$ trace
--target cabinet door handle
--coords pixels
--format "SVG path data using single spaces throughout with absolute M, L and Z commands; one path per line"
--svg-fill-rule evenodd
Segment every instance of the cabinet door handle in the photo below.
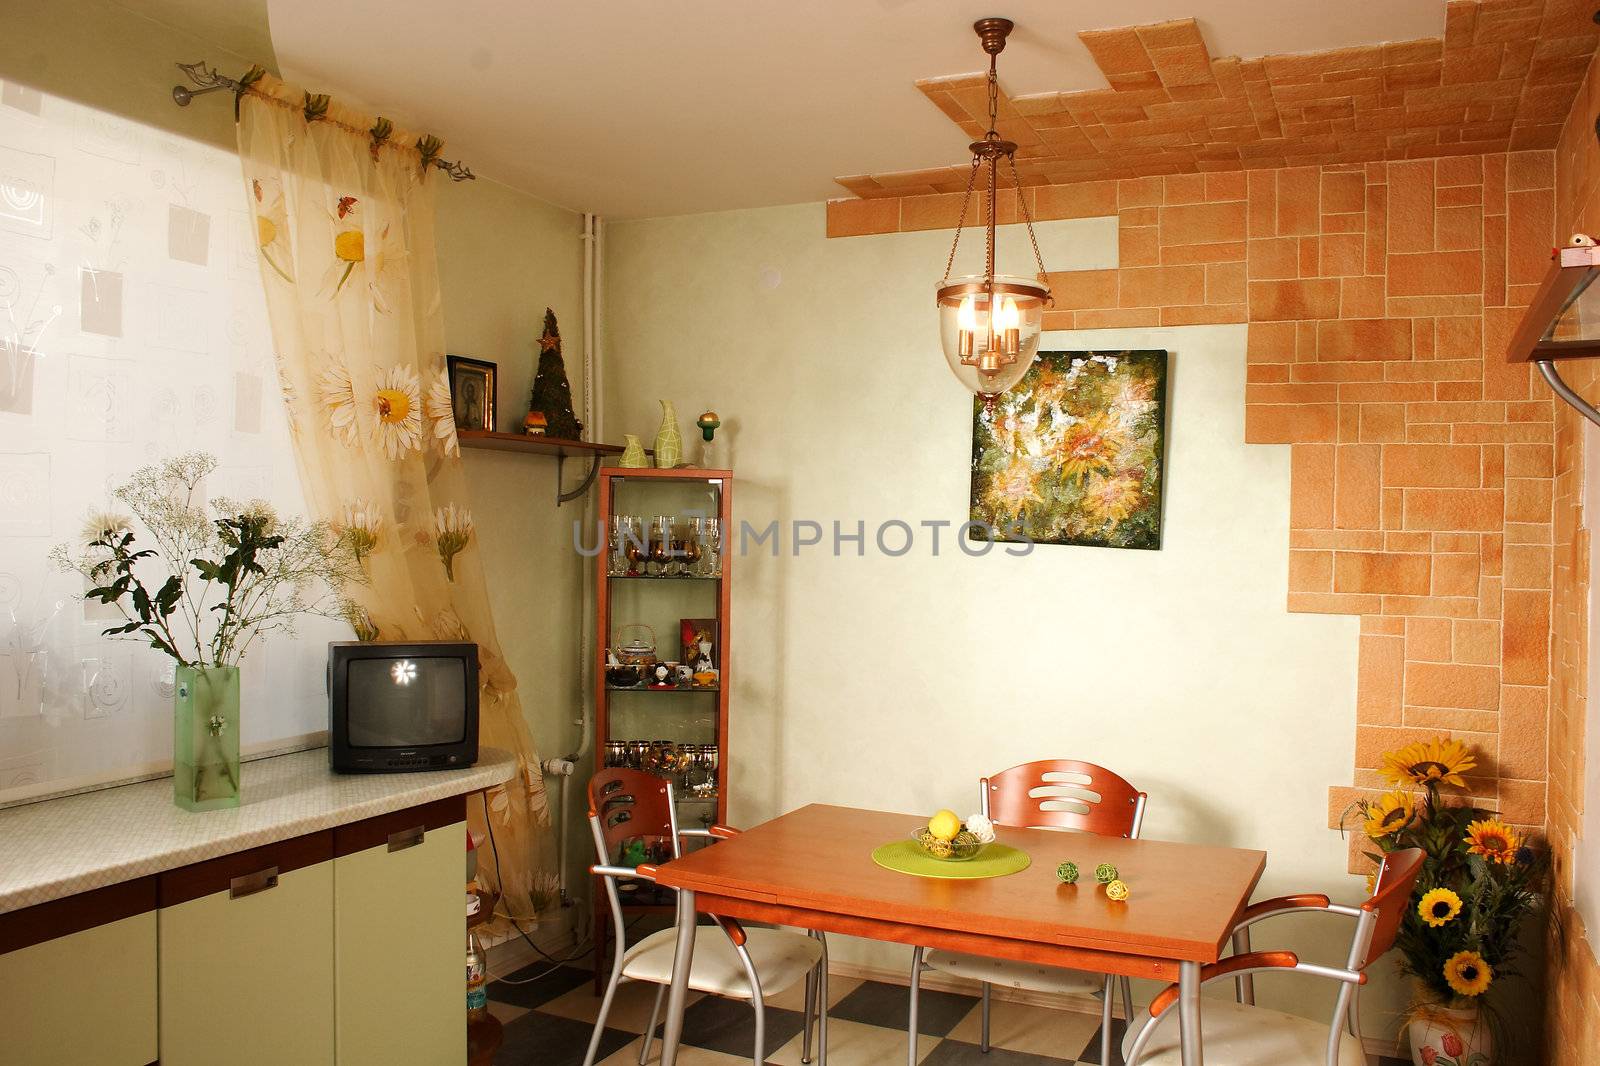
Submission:
M 406 849 L 423 843 L 426 830 L 426 826 L 418 825 L 387 835 L 387 850 L 392 853 Z
M 240 899 L 276 887 L 279 882 L 279 871 L 276 865 L 251 873 L 232 878 L 230 882 L 230 899 Z

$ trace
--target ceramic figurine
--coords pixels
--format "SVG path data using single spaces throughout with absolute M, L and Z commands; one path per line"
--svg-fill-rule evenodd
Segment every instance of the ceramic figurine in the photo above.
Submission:
M 682 458 L 682 439 L 673 402 L 669 400 L 660 400 L 664 416 L 655 441 L 654 463 L 657 468 L 668 469 L 676 467 Z
M 530 409 L 524 420 L 524 434 L 530 436 L 546 436 L 548 423 L 544 414 L 537 410 Z
M 636 435 L 624 434 L 625 449 L 618 461 L 617 465 L 622 468 L 644 468 L 649 465 L 641 442 Z

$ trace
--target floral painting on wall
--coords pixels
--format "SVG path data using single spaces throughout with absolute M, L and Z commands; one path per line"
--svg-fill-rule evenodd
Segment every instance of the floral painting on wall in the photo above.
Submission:
M 1159 350 L 1130 351 L 1040 352 L 1024 379 L 987 409 L 980 398 L 974 404 L 970 521 L 993 527 L 995 540 L 1156 550 L 1160 547 L 1164 461 L 1165 403 L 1168 352 Z

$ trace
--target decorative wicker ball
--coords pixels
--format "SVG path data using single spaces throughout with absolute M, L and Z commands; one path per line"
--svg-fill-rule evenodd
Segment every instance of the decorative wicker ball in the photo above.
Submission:
M 1079 871 L 1077 865 L 1069 860 L 1059 864 L 1055 871 L 1060 882 L 1066 884 L 1075 884 L 1079 878 Z
M 1109 899 L 1116 901 L 1124 901 L 1130 896 L 1129 886 L 1120 879 L 1113 879 L 1105 885 L 1106 894 Z
M 1107 884 L 1117 879 L 1119 877 L 1117 867 L 1109 863 L 1101 863 L 1096 868 L 1095 872 L 1096 880 L 1101 884 Z

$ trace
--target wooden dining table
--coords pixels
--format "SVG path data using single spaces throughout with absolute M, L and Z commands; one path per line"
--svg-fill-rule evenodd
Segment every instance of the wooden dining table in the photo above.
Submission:
M 878 867 L 871 857 L 876 846 L 908 837 L 926 818 L 815 803 L 658 867 L 657 880 L 678 891 L 678 931 L 672 984 L 668 995 L 662 1063 L 675 1064 L 694 948 L 695 912 L 950 951 L 1178 983 L 1183 1066 L 1202 1066 L 1200 967 L 1218 961 L 1265 868 L 1265 852 L 1143 839 L 1137 840 L 997 826 L 997 840 L 1027 852 L 1032 864 L 1020 873 L 981 879 L 927 878 Z M 1112 901 L 1094 879 L 1095 866 L 1109 861 L 1132 891 L 1126 902 Z M 1084 874 L 1077 884 L 1062 884 L 1055 873 L 1059 862 L 1073 860 Z

